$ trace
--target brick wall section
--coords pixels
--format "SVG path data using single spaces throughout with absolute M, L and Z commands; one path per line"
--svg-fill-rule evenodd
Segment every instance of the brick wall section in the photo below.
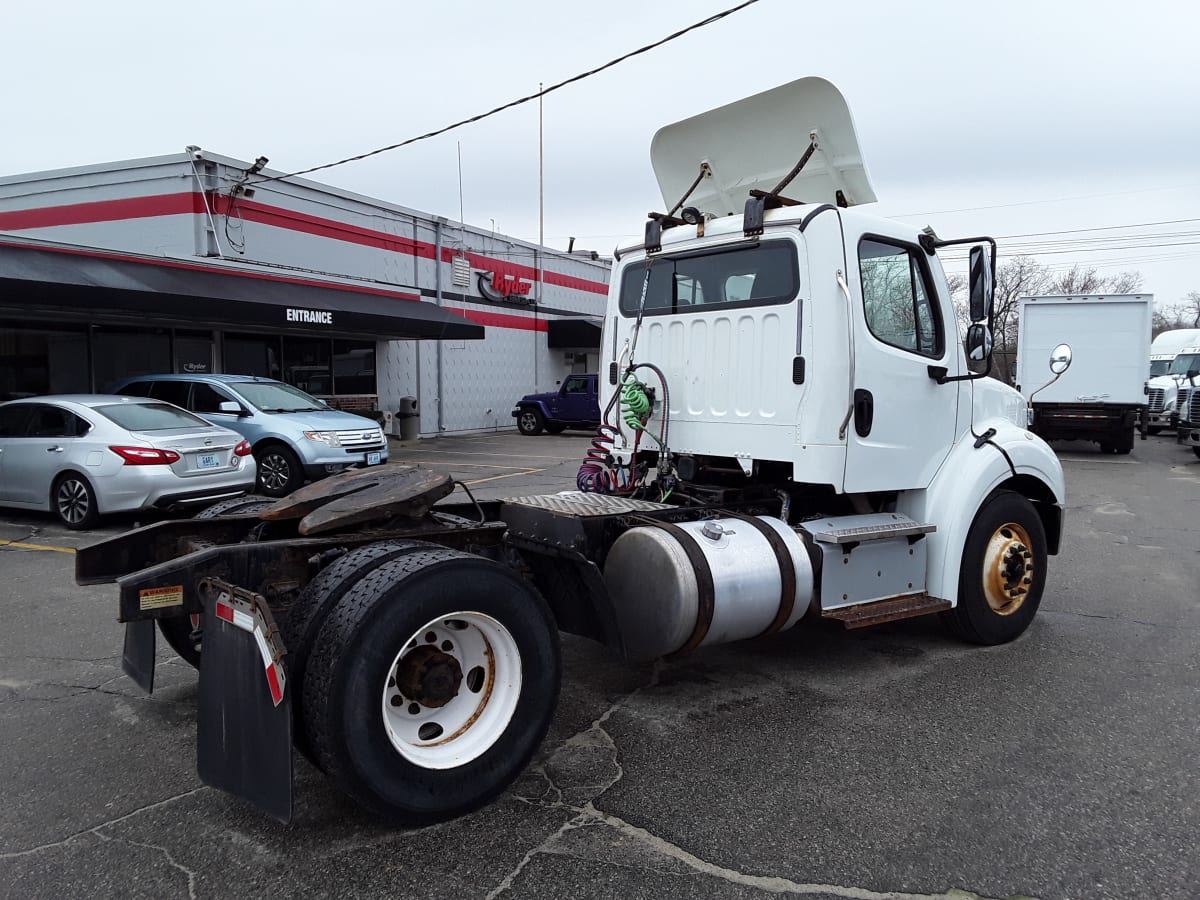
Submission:
M 378 409 L 378 398 L 374 396 L 350 396 L 348 397 L 327 397 L 323 398 L 332 408 L 365 415 L 370 412 Z

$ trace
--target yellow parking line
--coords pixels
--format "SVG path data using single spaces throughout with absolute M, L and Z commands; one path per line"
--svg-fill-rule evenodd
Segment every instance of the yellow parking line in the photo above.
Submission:
M 71 554 L 76 554 L 76 549 L 63 547 L 22 542 L 0 540 L 0 547 L 10 547 L 22 549 L 57 552 Z

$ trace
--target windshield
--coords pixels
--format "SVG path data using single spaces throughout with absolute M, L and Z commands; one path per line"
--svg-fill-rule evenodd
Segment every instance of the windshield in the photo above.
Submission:
M 326 408 L 321 402 L 303 391 L 286 384 L 274 382 L 237 382 L 232 386 L 249 402 L 261 411 L 271 413 L 311 411 L 320 411 Z
M 622 278 L 620 309 L 626 316 L 636 316 L 641 305 L 643 286 L 646 290 L 644 314 L 648 316 L 700 311 L 723 307 L 755 306 L 787 303 L 797 295 L 799 285 L 795 246 L 789 241 L 773 241 L 746 247 L 697 252 L 675 257 L 657 257 L 650 260 L 650 279 L 646 282 L 646 261 L 627 266 Z
M 1171 359 L 1161 359 L 1157 360 L 1151 360 L 1150 367 L 1150 377 L 1155 377 L 1167 374 L 1171 363 Z
M 1200 370 L 1200 352 L 1190 352 L 1177 355 L 1171 364 L 1168 373 L 1174 375 L 1184 375 L 1189 371 L 1196 370 Z
M 127 403 L 94 407 L 95 411 L 126 430 L 138 432 L 200 427 L 205 428 L 213 428 L 211 424 L 177 407 L 164 403 Z

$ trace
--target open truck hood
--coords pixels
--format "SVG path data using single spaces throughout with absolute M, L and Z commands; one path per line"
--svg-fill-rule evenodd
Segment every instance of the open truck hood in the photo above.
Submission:
M 704 161 L 711 169 L 686 202 L 717 217 L 742 212 L 750 189 L 770 191 L 789 173 L 807 149 L 815 131 L 817 150 L 802 170 L 781 194 L 806 203 L 839 203 L 839 191 L 846 206 L 874 202 L 876 198 L 862 157 L 848 105 L 839 90 L 824 78 L 806 77 L 659 129 L 652 142 L 651 160 L 667 209 L 672 208 L 696 178 Z

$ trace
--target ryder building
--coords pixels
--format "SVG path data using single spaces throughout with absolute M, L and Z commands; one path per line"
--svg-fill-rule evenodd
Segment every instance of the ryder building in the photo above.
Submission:
M 610 263 L 593 255 L 556 251 L 302 179 L 265 180 L 278 173 L 191 147 L 181 154 L 0 178 L 0 400 L 57 392 L 100 391 L 124 376 L 162 372 L 223 372 L 277 377 L 345 409 L 381 410 L 395 431 L 394 414 L 416 397 L 422 435 L 511 427 L 512 400 L 535 389 L 547 390 L 569 373 L 595 370 Z

